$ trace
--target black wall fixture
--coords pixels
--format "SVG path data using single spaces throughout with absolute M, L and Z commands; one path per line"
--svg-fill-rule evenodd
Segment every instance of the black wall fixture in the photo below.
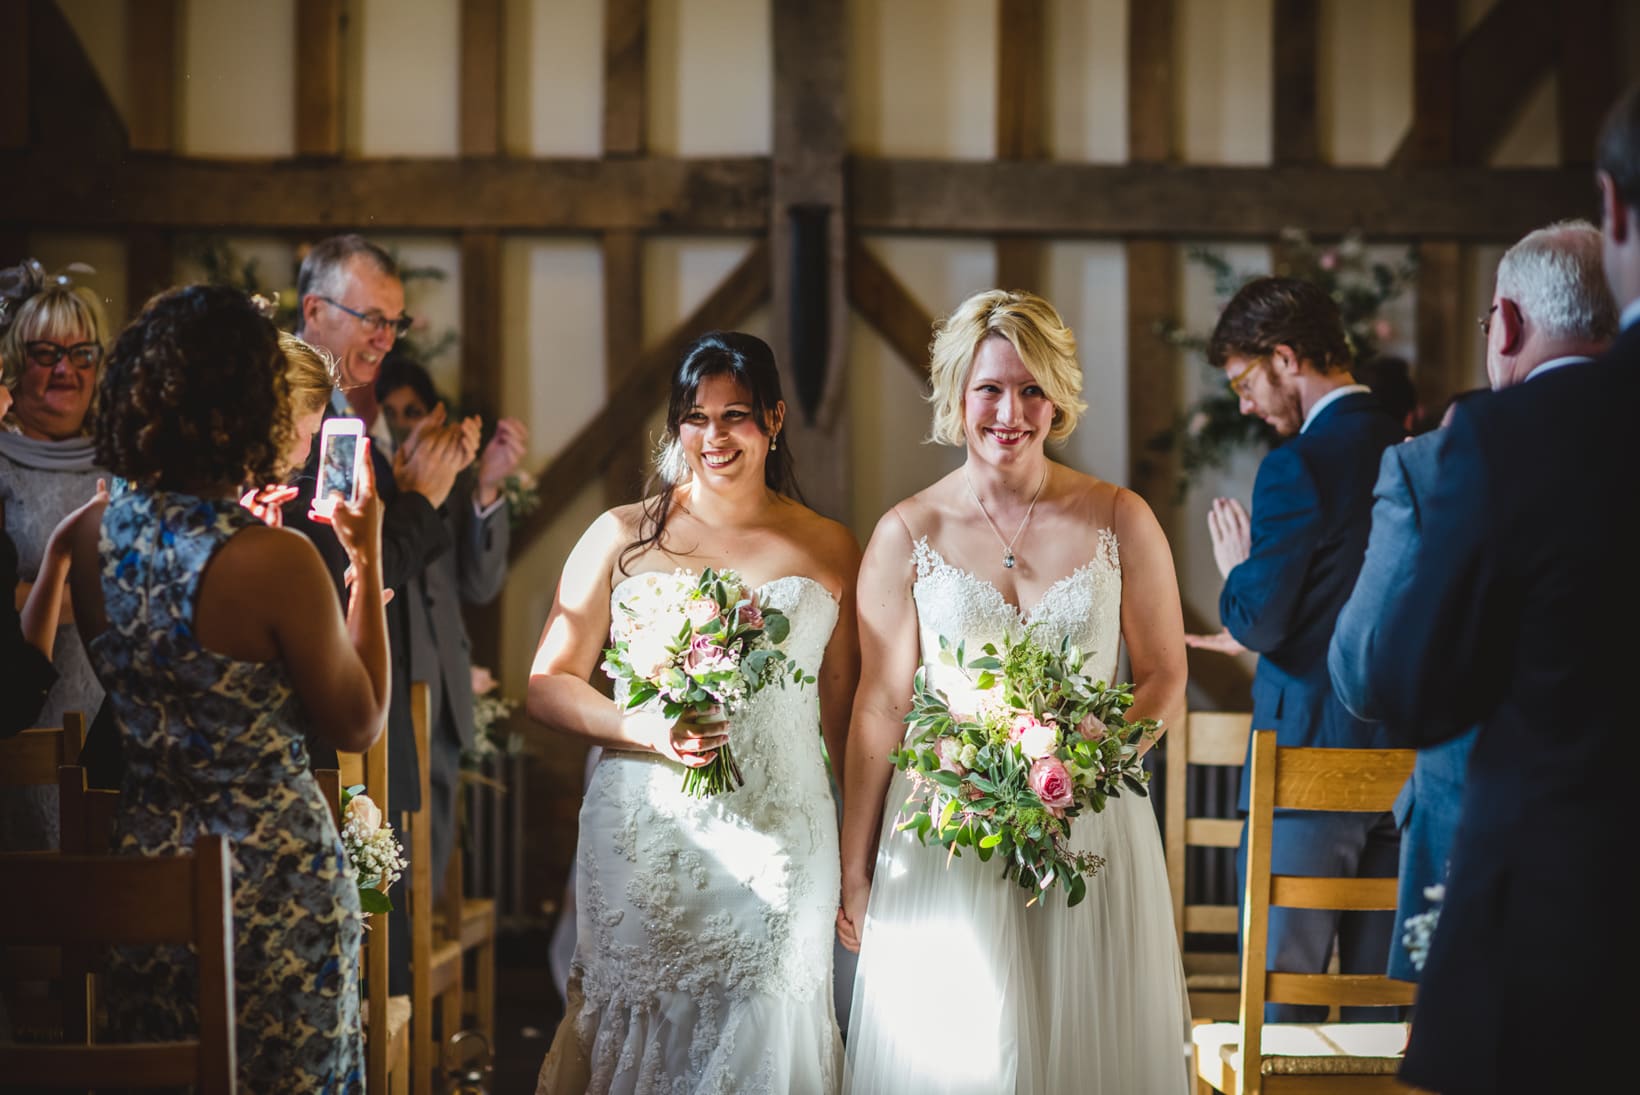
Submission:
M 789 312 L 789 365 L 797 386 L 795 395 L 806 424 L 813 425 L 824 393 L 829 352 L 829 313 L 830 277 L 829 227 L 832 210 L 830 206 L 815 204 L 792 205 L 787 212 L 791 223 L 791 269 Z

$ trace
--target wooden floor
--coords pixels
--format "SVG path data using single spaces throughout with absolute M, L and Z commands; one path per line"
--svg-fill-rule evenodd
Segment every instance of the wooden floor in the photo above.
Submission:
M 490 1090 L 495 1095 L 531 1095 L 535 1090 L 536 1076 L 562 1014 L 562 1004 L 553 985 L 547 960 L 549 937 L 548 927 L 523 932 L 503 934 L 497 948 L 497 1041 L 495 1064 Z

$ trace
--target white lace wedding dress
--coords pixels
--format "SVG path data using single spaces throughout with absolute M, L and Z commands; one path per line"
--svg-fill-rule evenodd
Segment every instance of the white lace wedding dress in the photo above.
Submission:
M 730 739 L 746 783 L 732 792 L 699 800 L 681 792 L 682 768 L 653 754 L 605 750 L 590 779 L 580 816 L 576 895 L 579 936 L 571 970 L 566 1015 L 540 1073 L 537 1095 L 603 1092 L 705 1095 L 709 1093 L 834 1093 L 840 1080 L 842 1051 L 832 992 L 834 920 L 840 886 L 836 815 L 822 754 L 816 687 L 768 686 L 752 697 L 733 721 Z M 830 593 L 812 578 L 779 577 L 759 588 L 760 601 L 786 612 L 792 627 L 783 648 L 808 672 L 816 675 L 839 611 Z M 693 586 L 695 576 L 661 576 Z
M 949 862 L 942 848 L 921 846 L 910 832 L 896 832 L 896 813 L 911 789 L 897 771 L 888 794 L 856 981 L 847 1044 L 845 1091 L 857 1093 L 1184 1095 L 1190 1091 L 1188 1007 L 1158 826 L 1149 799 L 1123 794 L 1098 814 L 1084 813 L 1072 826 L 1071 844 L 1106 858 L 1081 904 L 1067 909 L 1062 889 L 1027 909 L 1027 895 L 992 863 L 967 855 Z M 1090 562 L 1051 586 L 1027 618 L 988 582 L 948 564 L 924 538 L 915 544 L 915 598 L 923 656 L 932 682 L 960 707 L 974 688 L 960 673 L 933 660 L 941 634 L 971 651 L 1034 623 L 1042 637 L 1056 643 L 1066 634 L 1087 653 L 1086 670 L 1096 678 L 1113 679 L 1120 645 L 1121 569 L 1115 536 L 1102 530 Z

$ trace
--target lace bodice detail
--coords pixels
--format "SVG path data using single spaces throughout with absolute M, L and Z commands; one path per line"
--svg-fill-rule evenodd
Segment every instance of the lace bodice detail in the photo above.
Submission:
M 952 667 L 941 665 L 938 658 L 941 635 L 953 644 L 961 640 L 972 658 L 985 643 L 1000 641 L 1005 635 L 1017 638 L 1029 626 L 1046 641 L 1057 643 L 1067 636 L 1085 652 L 1088 673 L 1109 680 L 1115 672 L 1120 644 L 1121 573 L 1117 538 L 1111 529 L 1101 529 L 1096 535 L 1091 559 L 1052 584 L 1028 612 L 1009 603 L 992 583 L 946 561 L 924 535 L 912 545 L 916 574 L 913 591 L 918 614 L 922 664 L 927 667 L 931 683 L 959 705 L 974 691 L 968 679 Z

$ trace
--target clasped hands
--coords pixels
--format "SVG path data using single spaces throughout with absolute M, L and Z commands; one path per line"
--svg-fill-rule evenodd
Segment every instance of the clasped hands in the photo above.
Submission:
M 1249 558 L 1251 550 L 1250 516 L 1244 506 L 1235 499 L 1216 497 L 1206 514 L 1215 562 L 1222 576 L 1227 578 L 1233 569 Z M 1211 635 L 1186 634 L 1185 639 L 1187 647 L 1232 655 L 1244 653 L 1247 649 L 1224 628 Z

